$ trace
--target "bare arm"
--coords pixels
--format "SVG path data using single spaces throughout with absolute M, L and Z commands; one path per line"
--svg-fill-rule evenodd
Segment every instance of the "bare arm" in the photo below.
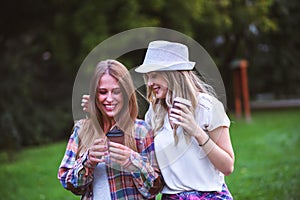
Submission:
M 196 139 L 200 145 L 204 144 L 204 145 L 200 147 L 206 152 L 208 157 L 214 166 L 226 176 L 232 173 L 234 169 L 234 154 L 231 142 L 229 133 L 229 129 L 226 127 L 218 127 L 209 133 L 209 137 L 202 129 L 198 128 L 199 132 L 195 137 Z
M 201 128 L 199 126 L 190 110 L 184 105 L 179 103 L 175 105 L 181 109 L 172 108 L 171 111 L 170 117 L 175 118 L 179 121 L 174 123 L 183 127 L 184 130 L 191 136 L 195 137 L 200 146 L 206 153 L 208 157 L 214 166 L 226 176 L 232 173 L 234 168 L 234 154 L 230 138 L 229 131 L 228 127 L 222 126 L 218 127 L 206 134 L 206 132 Z

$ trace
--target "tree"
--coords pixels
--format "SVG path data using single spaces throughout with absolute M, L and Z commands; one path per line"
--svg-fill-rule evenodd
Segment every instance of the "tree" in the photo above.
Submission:
M 12 0 L 5 3 L 0 9 L 1 13 L 0 52 L 0 76 L 1 80 L 0 87 L 2 97 L 0 101 L 0 121 L 13 127 L 0 127 L 1 138 L 8 137 L 7 131 L 13 131 L 21 146 L 42 144 L 46 142 L 68 137 L 72 124 L 71 97 L 73 83 L 78 69 L 86 55 L 97 45 L 104 40 L 113 35 L 132 28 L 151 26 L 170 28 L 191 36 L 203 46 L 213 58 L 220 70 L 227 89 L 228 102 L 231 102 L 231 78 L 230 63 L 237 58 L 244 58 L 250 60 L 249 75 L 251 94 L 253 98 L 257 93 L 266 92 L 271 92 L 280 97 L 286 96 L 291 97 L 299 96 L 299 71 L 297 67 L 299 60 L 299 3 L 295 0 L 286 1 L 276 0 L 224 0 L 212 1 L 198 0 L 172 1 L 162 0 L 144 1 L 132 0 L 86 1 L 72 0 L 67 2 L 63 1 L 53 0 L 43 2 L 28 0 L 19 2 Z M 142 58 L 144 52 L 136 52 L 127 56 L 125 62 L 129 67 L 136 63 L 138 57 Z M 265 71 L 275 71 L 267 77 Z

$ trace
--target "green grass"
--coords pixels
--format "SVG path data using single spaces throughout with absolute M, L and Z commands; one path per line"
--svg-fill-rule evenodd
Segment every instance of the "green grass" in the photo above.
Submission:
M 300 159 L 299 155 L 300 137 L 300 109 L 289 110 L 258 112 L 252 113 L 252 122 L 237 121 L 232 117 L 231 133 L 232 141 L 236 156 L 235 169 L 234 173 L 225 178 L 231 192 L 236 200 L 255 199 L 287 199 L 291 200 L 300 198 Z M 67 140 L 63 142 L 46 146 L 27 149 L 17 154 L 14 162 L 7 162 L 3 153 L 0 153 L 0 188 L 1 194 L 0 199 L 7 200 L 13 200 L 17 199 L 28 200 L 44 200 L 51 199 L 68 200 L 81 199 L 62 187 L 57 179 L 57 171 L 64 152 Z
M 27 149 L 17 154 L 14 162 L 6 163 L 1 162 L 0 167 L 0 190 L 1 192 L 0 199 L 7 200 L 56 200 L 69 200 L 80 199 L 62 187 L 57 178 L 58 168 L 65 150 L 66 142 L 55 144 L 47 146 Z
M 252 122 L 248 123 L 243 121 L 237 121 L 232 123 L 231 130 L 231 135 L 236 158 L 234 173 L 226 178 L 227 183 L 235 199 L 273 199 L 287 199 L 291 200 L 300 198 L 300 159 L 299 155 L 300 139 L 300 109 L 290 110 L 262 112 L 253 113 L 252 118 Z

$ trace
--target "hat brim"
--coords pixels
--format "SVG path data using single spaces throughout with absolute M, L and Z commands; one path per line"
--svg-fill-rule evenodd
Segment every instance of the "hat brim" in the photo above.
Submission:
M 135 70 L 136 72 L 141 73 L 147 73 L 157 71 L 169 71 L 186 70 L 191 70 L 194 68 L 195 64 L 195 62 L 186 62 L 182 63 L 178 63 L 167 66 L 168 65 L 154 64 L 145 64 L 138 66 Z

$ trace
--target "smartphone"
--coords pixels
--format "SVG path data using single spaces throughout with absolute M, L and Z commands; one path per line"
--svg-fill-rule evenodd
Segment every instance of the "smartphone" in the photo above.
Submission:
M 124 132 L 122 130 L 118 129 L 113 129 L 109 131 L 106 135 L 109 140 L 109 141 L 114 142 L 121 144 L 125 145 L 124 144 Z

